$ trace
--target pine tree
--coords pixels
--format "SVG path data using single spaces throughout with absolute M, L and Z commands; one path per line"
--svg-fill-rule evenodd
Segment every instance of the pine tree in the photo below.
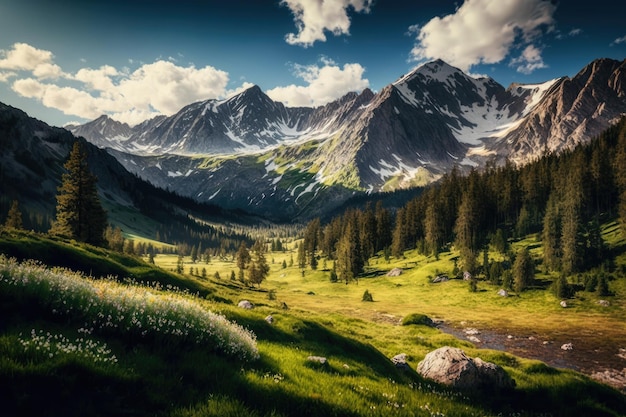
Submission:
M 548 202 L 545 215 L 544 215 L 542 236 L 543 246 L 543 263 L 547 270 L 555 271 L 560 269 L 560 261 L 561 255 L 560 250 L 561 246 L 560 242 L 561 234 L 561 226 L 560 217 L 558 211 L 557 202 L 554 193 L 551 193 Z
M 400 208 L 396 213 L 396 217 L 394 231 L 392 237 L 392 242 L 391 247 L 392 255 L 397 258 L 402 257 L 407 244 L 406 219 L 406 211 L 404 208 Z
M 609 289 L 608 280 L 606 274 L 602 272 L 599 276 L 598 278 L 597 293 L 599 296 L 606 296 L 611 295 L 611 293 Z
M 304 269 L 306 266 L 306 252 L 304 243 L 303 243 L 298 246 L 298 264 L 299 268 Z
M 565 299 L 571 297 L 571 287 L 569 284 L 565 275 L 561 274 L 558 279 L 554 282 L 553 286 L 553 290 L 556 297 L 560 299 Z
M 455 245 L 460 252 L 463 269 L 471 273 L 475 272 L 476 263 L 477 241 L 478 214 L 477 203 L 472 192 L 467 190 L 463 195 L 459 209 L 454 231 L 455 231 Z
M 388 210 L 383 207 L 382 203 L 379 199 L 375 207 L 376 236 L 376 240 L 375 251 L 377 252 L 383 250 L 391 245 L 392 225 L 391 221 L 391 217 Z
M 505 254 L 507 250 L 507 240 L 505 236 L 504 231 L 500 228 L 498 228 L 493 236 L 491 240 L 491 244 L 495 250 L 502 254 Z
M 360 243 L 363 253 L 364 258 L 368 259 L 375 255 L 376 251 L 376 232 L 377 228 L 375 215 L 370 204 L 367 204 L 364 212 L 359 215 L 359 225 L 360 231 L 359 235 L 360 239 Z
M 621 231 L 622 235 L 626 237 L 626 123 L 620 123 L 620 130 L 618 136 L 617 143 L 613 165 L 614 165 L 614 173 L 619 192 L 618 213 L 620 221 Z
M 249 274 L 249 282 L 253 285 L 255 284 L 259 286 L 262 282 L 266 278 L 269 273 L 270 269 L 265 257 L 266 245 L 261 241 L 259 240 L 255 242 L 252 248 L 252 256 Z
M 198 259 L 198 250 L 196 246 L 192 246 L 191 249 L 190 255 L 192 263 L 196 263 Z
M 96 245 L 102 245 L 104 241 L 104 234 L 107 224 L 107 216 L 98 197 L 96 185 L 97 179 L 89 170 L 87 162 L 87 154 L 80 142 L 75 142 L 68 159 L 64 166 L 67 171 L 62 177 L 62 183 L 58 190 L 56 213 L 56 218 L 50 230 L 51 235 L 58 235 Z
M 436 255 L 440 252 L 443 242 L 444 229 L 443 224 L 443 214 L 437 198 L 438 193 L 433 191 L 428 194 L 431 198 L 427 198 L 427 205 L 423 222 L 425 237 L 426 253 L 430 255 Z
M 342 236 L 337 245 L 337 260 L 335 265 L 338 277 L 348 283 L 353 280 L 356 280 L 359 274 L 363 271 L 364 263 L 358 237 L 358 228 L 355 218 L 348 216 L 346 228 Z
M 317 269 L 317 265 L 316 252 L 319 246 L 321 230 L 320 221 L 318 217 L 309 222 L 305 230 L 303 242 L 299 249 L 298 256 L 299 254 L 299 263 L 301 268 L 305 268 L 307 261 L 308 256 L 308 262 L 313 270 Z
M 581 264 L 582 254 L 582 241 L 581 214 L 584 195 L 583 194 L 583 179 L 582 166 L 579 164 L 584 164 L 584 160 L 572 160 L 572 163 L 567 165 L 569 169 L 567 175 L 562 176 L 564 184 L 562 204 L 562 210 L 561 249 L 562 253 L 561 264 L 561 269 L 564 274 L 568 275 L 578 270 Z
M 114 251 L 123 252 L 124 248 L 124 239 L 122 231 L 119 227 L 114 227 L 108 226 L 105 232 L 105 239 L 108 244 L 108 248 Z
M 22 214 L 19 208 L 19 204 L 17 200 L 14 200 L 9 210 L 4 226 L 7 229 L 21 230 L 23 227 Z
M 251 257 L 246 245 L 245 242 L 242 241 L 237 252 L 235 256 L 236 264 L 239 269 L 239 279 L 242 283 L 244 280 L 244 271 L 247 267 L 251 260 Z
M 534 279 L 534 264 L 527 248 L 523 248 L 517 255 L 513 267 L 513 274 L 514 288 L 516 292 L 520 293 L 533 283 Z
M 130 239 L 125 241 L 127 242 L 126 243 L 124 249 L 124 253 L 131 255 L 135 255 L 135 249 L 134 240 Z

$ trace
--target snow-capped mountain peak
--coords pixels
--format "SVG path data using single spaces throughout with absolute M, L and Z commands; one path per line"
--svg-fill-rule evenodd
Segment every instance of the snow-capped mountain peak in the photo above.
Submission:
M 506 89 L 490 77 L 475 78 L 439 59 L 422 65 L 375 93 L 368 89 L 350 94 L 319 108 L 289 108 L 271 99 L 256 85 L 230 98 L 193 103 L 171 116 L 152 119 L 132 128 L 103 117 L 82 126 L 73 127 L 72 131 L 101 146 L 119 150 L 113 153 L 127 169 L 163 187 L 174 187 L 189 196 L 232 206 L 232 201 L 247 200 L 248 204 L 271 207 L 281 203 L 297 213 L 323 193 L 326 188 L 336 187 L 328 195 L 337 200 L 356 192 L 387 190 L 430 182 L 455 166 L 465 169 L 480 166 L 490 159 L 503 160 L 507 158 L 522 164 L 547 150 L 558 151 L 595 136 L 626 112 L 626 61 L 600 60 L 591 63 L 572 79 L 566 77 L 531 85 L 513 84 Z

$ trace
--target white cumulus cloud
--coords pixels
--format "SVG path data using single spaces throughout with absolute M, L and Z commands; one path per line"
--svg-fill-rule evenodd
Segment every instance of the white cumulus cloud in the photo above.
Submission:
M 531 44 L 547 31 L 553 30 L 555 21 L 553 17 L 556 7 L 552 2 L 544 0 L 467 0 L 452 14 L 434 18 L 421 27 L 411 27 L 412 33 L 417 33 L 416 43 L 411 52 L 411 58 L 416 61 L 420 61 L 439 58 L 465 71 L 469 71 L 472 66 L 479 64 L 495 64 L 503 61 L 513 48 L 526 47 Z
M 626 34 L 625 36 L 617 38 L 610 44 L 612 46 L 624 43 L 626 43 Z
M 528 45 L 523 51 L 521 55 L 517 58 L 512 59 L 510 63 L 510 67 L 516 67 L 517 71 L 525 74 L 529 74 L 538 69 L 546 68 L 547 66 L 544 62 L 542 58 L 540 49 L 533 45 Z
M 362 78 L 365 70 L 359 63 L 351 63 L 345 64 L 341 67 L 331 60 L 323 59 L 320 65 L 294 65 L 294 75 L 305 81 L 307 85 L 303 86 L 296 85 L 280 86 L 267 91 L 268 95 L 275 101 L 279 101 L 290 107 L 304 106 L 309 107 L 314 107 L 326 104 L 341 97 L 349 92 L 360 91 L 369 86 L 369 80 Z
M 53 63 L 53 54 L 49 51 L 39 49 L 24 43 L 15 43 L 10 51 L 0 50 L 0 69 L 9 70 L 31 71 L 36 77 L 41 79 L 50 78 L 58 78 L 64 75 L 60 67 Z
M 170 115 L 180 110 L 183 106 L 196 101 L 226 97 L 232 91 L 226 89 L 229 81 L 228 73 L 210 66 L 198 68 L 192 65 L 182 66 L 170 61 L 160 60 L 148 64 L 144 64 L 133 70 L 126 68 L 118 69 L 108 64 L 97 69 L 83 68 L 72 74 L 66 73 L 56 64 L 52 53 L 23 43 L 15 43 L 10 51 L 0 51 L 0 82 L 11 82 L 11 88 L 21 96 L 37 100 L 48 107 L 60 110 L 65 114 L 90 119 L 106 114 L 120 121 L 135 124 L 160 114 Z
M 349 34 L 351 22 L 348 13 L 348 9 L 352 9 L 356 12 L 369 13 L 373 0 L 281 0 L 281 5 L 287 6 L 294 15 L 294 19 L 297 29 L 297 33 L 288 33 L 285 38 L 289 44 L 307 47 L 312 45 L 317 41 L 326 41 L 326 30 L 336 35 Z
M 133 107 L 146 110 L 152 108 L 162 114 L 173 114 L 189 103 L 196 101 L 220 97 L 225 94 L 228 81 L 228 73 L 209 66 L 197 69 L 193 66 L 185 67 L 178 66 L 172 62 L 160 60 L 150 64 L 145 64 L 122 79 L 116 87 L 116 91 L 123 95 Z

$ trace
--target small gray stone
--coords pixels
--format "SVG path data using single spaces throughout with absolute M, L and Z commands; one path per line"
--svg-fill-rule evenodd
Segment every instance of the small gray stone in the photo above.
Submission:
M 246 300 L 243 300 L 238 303 L 238 307 L 240 308 L 247 309 L 251 309 L 254 307 L 252 303 L 250 301 Z
M 449 281 L 449 277 L 446 275 L 437 275 L 432 281 L 432 283 L 440 283 Z
M 403 271 L 399 268 L 393 268 L 393 269 L 389 271 L 386 275 L 388 277 L 396 277 L 401 275 Z
M 409 366 L 407 362 L 407 354 L 403 353 L 394 356 L 391 360 L 397 368 L 402 369 L 409 369 Z
M 327 359 L 326 357 L 316 356 L 308 356 L 307 359 L 307 361 L 315 363 L 318 363 L 322 365 L 326 365 L 327 363 Z

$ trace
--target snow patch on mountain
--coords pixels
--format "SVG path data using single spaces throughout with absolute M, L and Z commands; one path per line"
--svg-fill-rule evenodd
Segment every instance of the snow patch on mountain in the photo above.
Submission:
M 528 97 L 526 100 L 526 107 L 522 113 L 522 116 L 526 116 L 530 111 L 532 111 L 550 89 L 553 86 L 563 78 L 557 78 L 538 84 L 516 84 L 508 89 L 512 95 L 521 96 L 528 93 Z

